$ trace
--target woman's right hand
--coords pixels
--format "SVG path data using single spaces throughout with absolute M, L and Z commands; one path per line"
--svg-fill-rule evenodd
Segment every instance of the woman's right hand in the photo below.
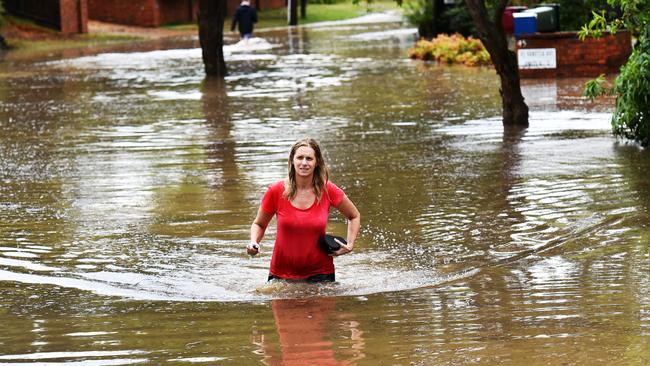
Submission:
M 260 250 L 259 244 L 255 243 L 249 243 L 246 248 L 247 252 L 249 255 L 254 256 L 258 254 Z

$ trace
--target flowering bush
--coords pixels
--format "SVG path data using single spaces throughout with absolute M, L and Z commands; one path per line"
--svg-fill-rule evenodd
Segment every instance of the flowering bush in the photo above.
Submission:
M 460 63 L 468 66 L 487 65 L 491 64 L 489 53 L 483 46 L 480 40 L 470 37 L 466 38 L 459 34 L 454 34 L 450 36 L 445 34 L 441 34 L 430 41 L 423 39 L 419 40 L 413 47 L 408 50 L 408 54 L 410 58 L 426 60 L 434 60 L 446 63 Z

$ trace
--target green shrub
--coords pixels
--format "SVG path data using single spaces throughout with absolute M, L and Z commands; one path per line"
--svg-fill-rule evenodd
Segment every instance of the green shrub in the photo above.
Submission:
M 566 31 L 578 31 L 585 24 L 591 20 L 593 11 L 599 12 L 604 11 L 611 16 L 617 13 L 616 12 L 615 8 L 607 4 L 607 0 L 585 0 L 581 1 L 569 0 L 561 0 L 556 3 L 560 4 L 560 29 Z
M 613 132 L 617 135 L 637 141 L 644 147 L 650 147 L 650 24 L 647 24 L 644 34 L 639 38 L 639 42 L 635 47 L 627 63 L 622 67 L 619 75 L 616 79 L 614 90 L 617 95 L 616 104 L 616 109 L 612 118 Z
M 404 18 L 411 24 L 419 26 L 426 23 L 431 22 L 433 18 L 433 9 L 430 4 L 430 0 L 404 0 L 402 4 L 403 10 L 404 8 L 403 14 Z
M 446 28 L 448 29 L 448 33 L 459 33 L 467 37 L 470 36 L 478 36 L 477 32 L 470 14 L 467 8 L 464 3 L 447 8 L 444 14 L 444 19 L 446 23 Z
M 650 0 L 608 0 L 608 4 L 621 10 L 620 15 L 612 18 L 605 12 L 593 12 L 593 19 L 583 26 L 579 33 L 581 40 L 588 36 L 599 37 L 606 32 L 615 33 L 621 28 L 627 29 L 637 40 L 632 53 L 627 62 L 621 69 L 613 88 L 606 88 L 602 77 L 587 83 L 584 94 L 591 98 L 606 94 L 616 95 L 616 107 L 612 119 L 613 134 L 636 141 L 646 148 L 650 146 Z
M 463 64 L 468 66 L 489 65 L 491 62 L 489 54 L 482 44 L 480 40 L 470 37 L 466 38 L 459 34 L 449 36 L 445 34 L 441 34 L 430 41 L 422 39 L 416 43 L 413 47 L 408 50 L 408 56 L 415 59 L 430 60 L 434 60 L 445 63 L 452 63 Z

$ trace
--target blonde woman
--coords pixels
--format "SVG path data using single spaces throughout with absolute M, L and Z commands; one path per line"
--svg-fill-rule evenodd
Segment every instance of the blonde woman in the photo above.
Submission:
M 352 251 L 360 226 L 360 214 L 356 207 L 343 191 L 328 179 L 328 171 L 319 146 L 314 139 L 306 138 L 296 142 L 291 149 L 288 161 L 288 178 L 271 185 L 263 196 L 257 215 L 251 226 L 250 235 L 250 242 L 247 246 L 248 255 L 256 255 L 260 249 L 259 245 L 270 221 L 275 214 L 277 218 L 277 233 L 269 273 L 269 280 L 276 279 L 297 280 L 311 282 L 335 281 L 335 272 L 333 257 L 343 255 Z M 319 236 L 325 234 L 330 207 L 334 207 L 348 219 L 347 244 L 339 241 L 341 248 L 329 255 L 318 247 Z

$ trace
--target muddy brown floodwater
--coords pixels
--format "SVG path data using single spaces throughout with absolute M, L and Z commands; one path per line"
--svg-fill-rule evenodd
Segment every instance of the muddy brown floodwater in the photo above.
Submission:
M 226 57 L 231 74 L 223 81 L 205 80 L 196 38 L 186 38 L 77 56 L 7 59 L 0 66 L 0 364 L 81 365 L 167 364 L 370 365 L 644 365 L 650 363 L 650 155 L 611 136 L 611 99 L 592 103 L 580 96 L 583 79 L 524 80 L 523 89 L 531 109 L 530 127 L 522 131 L 503 130 L 497 77 L 492 69 L 430 64 L 404 58 L 415 34 L 393 23 L 299 28 L 256 33 L 264 40 L 245 47 L 228 44 Z M 336 184 L 342 187 L 362 212 L 363 227 L 354 253 L 336 259 L 338 283 L 322 286 L 265 284 L 275 230 L 268 231 L 260 257 L 245 256 L 249 226 L 266 186 L 284 177 L 286 156 L 292 142 L 307 134 L 322 143 Z M 346 229 L 343 218 L 333 213 L 328 231 L 342 235 Z

